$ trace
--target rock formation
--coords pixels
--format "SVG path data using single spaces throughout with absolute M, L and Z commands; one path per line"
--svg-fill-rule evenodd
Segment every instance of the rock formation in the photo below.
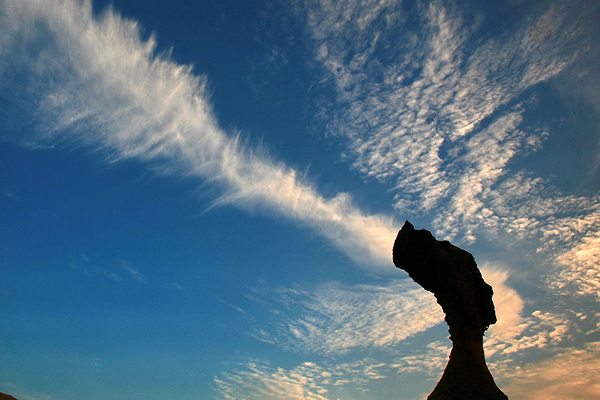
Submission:
M 0 394 L 0 400 L 17 400 L 16 398 L 7 394 L 1 393 Z
M 496 385 L 486 365 L 483 348 L 483 335 L 488 326 L 497 322 L 492 297 L 492 287 L 484 281 L 472 255 L 446 241 L 438 241 L 427 230 L 417 230 L 407 221 L 398 234 L 393 249 L 393 261 L 396 266 L 406 271 L 413 280 L 427 290 L 432 292 L 443 309 L 453 345 L 448 363 L 442 377 L 428 399 L 433 400 L 507 400 L 508 398 Z

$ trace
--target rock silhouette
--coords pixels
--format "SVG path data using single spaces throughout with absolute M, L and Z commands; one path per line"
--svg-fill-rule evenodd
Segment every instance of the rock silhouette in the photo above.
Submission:
M 16 398 L 10 395 L 4 393 L 0 393 L 0 400 L 17 400 Z
M 492 298 L 493 288 L 484 281 L 472 255 L 446 241 L 438 241 L 427 230 L 416 230 L 407 220 L 396 238 L 393 250 L 393 261 L 395 266 L 406 271 L 413 280 L 427 290 L 433 293 L 446 315 L 445 319 L 449 327 L 450 337 L 453 343 L 450 358 L 442 377 L 428 399 L 433 400 L 507 400 L 508 398 L 496 385 L 486 365 L 483 347 L 483 335 L 488 326 L 497 322 Z

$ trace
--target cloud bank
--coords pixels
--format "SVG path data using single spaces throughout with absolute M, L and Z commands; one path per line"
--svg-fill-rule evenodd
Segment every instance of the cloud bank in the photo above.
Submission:
M 178 64 L 166 54 L 157 54 L 156 38 L 142 40 L 139 23 L 123 18 L 110 9 L 99 17 L 93 16 L 90 1 L 66 0 L 3 0 L 0 24 L 0 92 L 10 111 L 33 122 L 35 134 L 27 134 L 27 127 L 14 127 L 4 139 L 33 147 L 52 146 L 61 143 L 90 146 L 105 151 L 111 162 L 127 159 L 137 160 L 162 173 L 192 176 L 219 186 L 223 193 L 214 204 L 231 204 L 243 208 L 261 208 L 284 216 L 316 231 L 355 260 L 370 266 L 390 266 L 390 252 L 396 232 L 392 218 L 375 215 L 366 215 L 356 208 L 347 194 L 342 193 L 330 198 L 322 197 L 315 187 L 293 169 L 272 159 L 259 149 L 250 149 L 234 134 L 228 134 L 219 127 L 210 104 L 206 77 L 195 75 L 191 67 Z

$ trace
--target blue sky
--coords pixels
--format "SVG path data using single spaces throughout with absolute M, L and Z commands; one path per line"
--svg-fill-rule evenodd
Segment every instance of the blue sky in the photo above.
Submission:
M 156 1 L 1 0 L 0 5 L 0 345 L 0 390 L 24 400 L 83 399 L 156 399 L 415 400 L 425 398 L 440 377 L 451 345 L 439 305 L 391 262 L 392 241 L 405 219 L 471 252 L 494 290 L 498 321 L 484 338 L 488 364 L 499 385 L 511 399 L 588 399 L 600 396 L 600 103 L 599 6 L 590 1 L 338 1 L 316 0 L 242 2 Z

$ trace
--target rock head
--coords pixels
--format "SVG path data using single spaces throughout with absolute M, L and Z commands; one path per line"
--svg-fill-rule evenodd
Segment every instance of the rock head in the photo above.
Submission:
M 393 261 L 396 266 L 406 271 L 413 280 L 427 290 L 433 293 L 446 315 L 445 319 L 449 327 L 450 337 L 453 343 L 449 361 L 442 377 L 428 399 L 435 400 L 504 400 L 509 399 L 496 385 L 486 365 L 483 348 L 483 336 L 486 329 L 497 321 L 492 298 L 493 288 L 484 281 L 472 255 L 446 241 L 438 241 L 427 230 L 417 230 L 407 221 L 398 234 L 393 249 Z

